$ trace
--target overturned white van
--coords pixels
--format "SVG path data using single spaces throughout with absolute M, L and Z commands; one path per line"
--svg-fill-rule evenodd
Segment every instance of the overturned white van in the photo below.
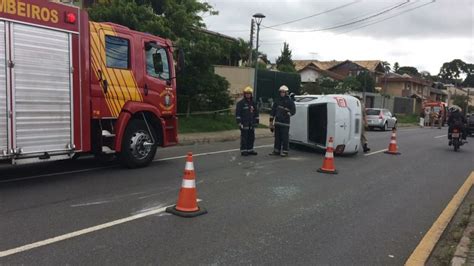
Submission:
M 362 123 L 361 102 L 356 98 L 349 95 L 302 95 L 300 96 L 295 96 L 296 114 L 291 117 L 290 138 L 290 143 L 295 144 L 299 144 L 319 149 L 326 149 L 328 142 L 331 136 L 334 142 L 335 154 L 356 154 L 360 146 Z

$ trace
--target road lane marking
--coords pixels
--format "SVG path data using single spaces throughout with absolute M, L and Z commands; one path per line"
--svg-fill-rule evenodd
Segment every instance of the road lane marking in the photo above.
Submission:
M 168 208 L 175 205 L 171 205 L 169 206 L 161 207 L 149 209 L 147 210 L 131 216 L 116 220 L 102 224 L 83 229 L 51 238 L 14 248 L 8 250 L 0 251 L 0 258 L 10 256 L 15 254 L 20 253 L 33 249 L 41 247 L 83 235 L 91 233 L 125 223 L 150 216 L 163 213 Z M 203 200 L 197 199 L 198 203 Z
M 80 207 L 91 206 L 104 204 L 109 203 L 112 201 L 105 200 L 104 201 L 100 201 L 92 202 L 83 203 L 71 205 L 69 206 L 73 208 L 77 207 Z
M 38 175 L 19 178 L 7 178 L 3 180 L 0 180 L 0 183 L 5 183 L 12 182 L 21 181 L 39 178 L 50 177 L 61 175 L 74 174 L 88 172 L 98 170 L 114 168 L 120 167 L 117 165 L 112 165 L 114 166 L 109 166 L 89 168 L 85 169 L 53 173 Z M 209 152 L 194 154 L 193 157 L 207 156 L 212 155 L 226 153 L 231 152 L 240 151 L 240 149 L 231 149 L 227 150 L 223 150 L 219 151 Z M 158 159 L 153 160 L 153 162 L 157 162 L 174 160 L 178 159 L 187 158 L 187 154 L 182 156 L 171 157 Z M 264 145 L 253 147 L 256 149 L 271 147 L 274 145 Z
M 59 175 L 63 175 L 81 173 L 97 170 L 112 168 L 117 167 L 119 166 L 105 166 L 103 167 L 97 167 L 84 169 L 78 170 L 68 171 L 56 173 L 44 174 L 26 177 L 18 178 L 8 178 L 4 180 L 0 180 L 0 183 L 4 183 L 16 181 L 21 181 L 26 180 L 39 178 L 50 177 Z
M 441 138 L 449 136 L 447 135 L 448 134 L 444 135 L 433 137 L 437 139 L 437 138 Z
M 408 259 L 405 264 L 406 266 L 419 265 L 424 265 L 447 226 L 457 211 L 462 202 L 474 183 L 474 173 L 473 171 L 461 187 L 453 197 L 446 207 L 420 242 Z
M 196 157 L 213 155 L 225 153 L 240 151 L 240 149 L 231 149 L 227 150 L 224 150 L 211 152 L 207 152 L 203 153 L 193 154 L 193 157 Z M 170 158 L 155 159 L 154 162 L 166 161 L 180 159 L 185 158 L 188 156 L 186 155 L 182 155 L 184 156 L 168 157 Z M 273 147 L 273 144 L 268 144 L 270 145 L 266 145 L 258 146 L 254 147 L 254 149 L 258 149 L 262 148 Z
M 377 151 L 370 153 L 364 154 L 364 156 L 369 156 L 381 153 L 387 151 L 388 151 L 388 149 L 385 149 Z

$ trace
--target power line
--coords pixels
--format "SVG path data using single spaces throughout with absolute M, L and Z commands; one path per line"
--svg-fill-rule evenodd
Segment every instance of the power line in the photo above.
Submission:
M 429 2 L 403 11 L 395 14 L 386 18 L 379 20 L 366 24 L 363 25 L 337 34 L 338 35 L 343 34 L 357 30 L 363 28 L 376 24 L 380 23 L 393 18 L 401 15 L 405 13 L 410 12 L 414 10 L 418 9 L 431 4 L 435 3 L 436 0 L 433 0 Z
M 360 2 L 362 0 L 358 0 L 353 2 L 352 2 L 338 6 L 334 8 L 323 11 L 312 15 L 297 19 L 274 25 L 268 27 L 276 27 L 293 23 L 298 22 L 304 20 L 322 15 L 328 13 L 344 8 Z
M 269 29 L 278 31 L 287 32 L 311 32 L 326 31 L 335 29 L 348 26 L 374 18 L 399 8 L 409 3 L 409 0 L 406 1 L 398 4 L 382 11 L 376 13 L 367 17 L 366 17 L 359 19 L 355 18 L 356 20 L 354 21 L 341 24 L 338 25 L 325 28 L 309 30 L 289 30 L 279 29 L 262 25 L 265 29 Z

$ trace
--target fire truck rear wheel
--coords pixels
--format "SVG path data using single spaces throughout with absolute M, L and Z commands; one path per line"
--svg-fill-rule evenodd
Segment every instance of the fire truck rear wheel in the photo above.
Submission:
M 127 168 L 137 168 L 146 166 L 152 162 L 156 153 L 157 145 L 157 140 L 155 131 L 150 126 L 150 131 L 143 120 L 134 119 L 130 121 L 125 131 L 122 142 L 122 148 L 119 157 L 120 163 Z

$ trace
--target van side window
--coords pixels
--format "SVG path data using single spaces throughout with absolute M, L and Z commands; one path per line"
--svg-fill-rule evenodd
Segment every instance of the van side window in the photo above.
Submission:
M 148 75 L 153 77 L 158 78 L 165 80 L 170 80 L 170 74 L 169 63 L 167 53 L 164 48 L 158 48 L 154 46 L 150 46 L 145 50 L 146 62 L 146 70 Z
M 129 40 L 113 36 L 105 36 L 106 58 L 106 65 L 110 68 L 129 69 L 130 65 L 130 47 Z

